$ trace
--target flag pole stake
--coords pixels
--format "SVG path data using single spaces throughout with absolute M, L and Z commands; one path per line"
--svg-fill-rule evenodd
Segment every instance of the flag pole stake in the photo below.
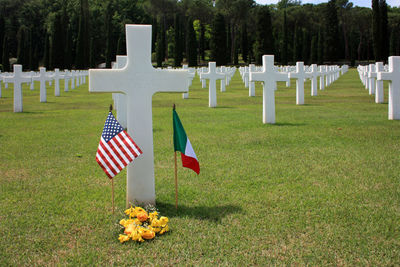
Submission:
M 178 188 L 177 171 L 177 153 L 175 150 L 174 154 L 175 170 L 175 205 L 177 211 L 178 208 Z M 173 105 L 173 109 L 174 111 L 176 107 L 174 103 Z
M 177 155 L 176 150 L 174 154 L 175 164 L 175 205 L 177 211 L 178 208 L 178 188 L 177 171 Z
M 114 209 L 114 185 L 113 178 L 111 179 L 112 189 L 112 212 L 114 216 L 115 207 Z

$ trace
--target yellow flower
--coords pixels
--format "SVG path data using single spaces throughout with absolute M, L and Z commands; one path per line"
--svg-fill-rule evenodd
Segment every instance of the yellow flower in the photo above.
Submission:
M 136 209 L 131 206 L 129 209 L 125 210 L 125 214 L 131 216 L 132 214 L 132 212 L 133 214 L 135 210 Z
M 123 243 L 129 240 L 131 238 L 127 235 L 124 235 L 120 234 L 118 240 L 122 243 Z
M 162 230 L 158 233 L 161 235 L 168 231 L 169 231 L 169 227 L 167 224 L 166 227 L 162 228 Z
M 157 219 L 158 213 L 159 212 L 155 211 L 149 214 L 150 221 L 153 221 L 153 219 Z
M 166 226 L 169 220 L 167 217 L 162 216 L 159 221 L 160 221 L 161 226 L 164 227 Z
M 137 229 L 137 228 L 135 224 L 130 224 L 126 226 L 125 229 L 124 233 L 129 235 L 130 234 L 138 230 Z

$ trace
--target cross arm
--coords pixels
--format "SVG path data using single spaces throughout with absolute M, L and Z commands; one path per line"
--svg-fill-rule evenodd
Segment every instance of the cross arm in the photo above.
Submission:
M 392 80 L 394 75 L 392 74 L 394 73 L 388 72 L 378 72 L 377 75 L 377 80 Z
M 158 78 L 156 79 L 152 79 L 152 84 L 153 94 L 157 92 L 188 92 L 188 86 L 187 81 L 190 77 L 190 76 L 187 70 L 155 70 L 155 76 L 153 76 Z
M 132 86 L 132 85 L 129 86 L 126 81 L 127 81 L 126 75 L 120 70 L 116 69 L 111 69 L 113 70 L 107 69 L 102 70 L 94 69 L 89 69 L 89 92 L 122 92 L 126 93 L 126 89 Z

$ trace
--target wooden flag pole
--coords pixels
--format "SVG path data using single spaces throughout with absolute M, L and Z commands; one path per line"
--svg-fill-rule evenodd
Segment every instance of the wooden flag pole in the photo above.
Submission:
M 113 216 L 115 212 L 114 199 L 114 184 L 113 180 L 114 181 L 112 177 L 111 179 L 112 195 L 112 212 Z M 109 111 L 112 112 L 113 108 L 112 104 L 110 104 Z
M 178 187 L 177 170 L 177 153 L 178 152 L 174 151 L 174 155 L 175 169 L 175 205 L 177 211 L 178 208 Z M 173 110 L 175 110 L 175 104 L 173 104 Z
M 178 187 L 177 170 L 177 153 L 176 150 L 174 155 L 175 161 L 175 205 L 177 211 L 178 208 Z
M 114 181 L 112 177 L 111 181 L 112 185 L 112 210 L 113 216 L 115 211 L 114 204 L 114 182 L 112 181 Z

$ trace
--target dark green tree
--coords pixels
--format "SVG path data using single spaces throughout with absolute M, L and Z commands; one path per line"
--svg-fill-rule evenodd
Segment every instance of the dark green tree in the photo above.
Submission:
M 389 43 L 388 22 L 388 13 L 386 0 L 381 0 L 380 3 L 379 9 L 380 13 L 380 17 L 381 21 L 380 22 L 380 41 L 381 45 L 380 46 L 382 50 L 381 53 L 381 60 L 386 61 L 388 60 L 389 52 Z
M 232 45 L 231 26 L 229 22 L 227 25 L 227 52 L 226 50 L 227 63 L 231 63 L 232 61 Z
M 324 61 L 324 45 L 323 32 L 321 28 L 320 28 L 318 32 L 318 36 L 317 53 L 317 64 L 322 65 Z
M 216 61 L 217 66 L 218 65 L 226 65 L 227 61 L 226 56 L 227 45 L 226 42 L 226 37 L 225 20 L 222 14 L 221 13 L 217 13 L 214 18 L 212 27 L 211 48 L 211 56 L 212 60 Z
M 7 72 L 10 71 L 9 57 L 8 40 L 7 36 L 5 34 L 3 40 L 2 61 L 2 65 L 3 69 L 2 70 L 3 72 Z
M 205 60 L 205 27 L 203 22 L 200 22 L 200 30 L 199 47 L 199 52 L 201 60 Z
M 25 26 L 21 26 L 18 32 L 17 38 L 18 40 L 17 59 L 17 63 L 23 65 L 23 68 L 26 69 L 26 60 L 25 56 L 27 48 L 25 47 L 26 43 L 26 39 L 27 33 L 26 35 L 27 30 Z
M 325 27 L 326 31 L 325 40 L 325 47 L 324 51 L 327 60 L 331 63 L 338 61 L 338 49 L 337 40 L 339 39 L 338 20 L 337 11 L 336 0 L 330 0 L 326 6 L 325 11 Z
M 309 35 L 306 29 L 303 29 L 302 44 L 302 59 L 305 64 L 309 64 L 310 52 L 310 44 Z
M 179 13 L 176 13 L 174 19 L 174 66 L 177 67 L 181 66 L 182 60 L 183 60 L 182 43 L 182 31 L 181 29 L 182 25 L 181 21 L 181 17 Z
M 77 41 L 76 58 L 76 69 L 86 69 L 89 65 L 90 36 L 89 27 L 89 7 L 88 0 L 80 0 L 80 5 L 79 28 Z
M 66 30 L 65 47 L 64 52 L 65 58 L 65 68 L 67 69 L 71 69 L 72 67 L 72 50 L 73 44 L 71 30 L 67 25 Z
M 50 62 L 50 43 L 49 36 L 46 32 L 45 36 L 45 40 L 44 53 L 43 61 L 44 67 L 49 68 Z
M 165 33 L 163 20 L 161 20 L 158 35 L 157 33 L 158 38 L 156 44 L 156 53 L 157 67 L 162 67 L 162 63 L 165 59 Z
M 382 58 L 381 51 L 382 53 L 381 40 L 381 16 L 379 0 L 372 0 L 372 27 L 373 47 L 375 59 L 377 61 L 378 61 Z
M 3 44 L 5 33 L 5 20 L 3 15 L 1 13 L 0 15 L 0 49 L 3 49 Z M 0 54 L 0 62 L 2 62 L 2 51 Z
M 109 1 L 107 5 L 105 17 L 105 25 L 106 37 L 105 56 L 106 68 L 111 68 L 111 63 L 113 60 L 115 48 L 114 47 L 114 32 L 113 27 L 112 18 L 114 11 L 113 1 Z
M 54 31 L 52 35 L 52 57 L 51 64 L 50 64 L 52 68 L 58 68 L 63 69 L 65 68 L 64 59 L 65 52 L 64 52 L 66 33 L 65 28 L 65 24 L 63 20 L 63 18 L 61 14 L 56 14 L 54 22 L 54 28 L 53 26 Z
M 192 18 L 188 18 L 186 25 L 187 25 L 186 32 L 186 37 L 187 35 L 186 42 L 186 54 L 187 60 L 189 67 L 197 66 L 197 44 L 196 35 L 193 26 L 193 22 Z
M 273 35 L 270 10 L 268 6 L 261 6 L 258 10 L 256 17 L 256 36 L 255 51 L 254 51 L 256 59 L 256 64 L 262 64 L 262 55 L 270 54 L 270 55 L 274 54 L 274 42 Z
M 248 40 L 247 29 L 247 25 L 245 21 L 242 25 L 241 36 L 241 50 L 243 61 L 246 63 L 248 63 L 248 55 L 249 49 Z
M 281 55 L 282 59 L 282 63 L 283 65 L 287 65 L 288 63 L 288 34 L 287 23 L 287 19 L 286 8 L 284 11 L 283 28 L 283 38 L 282 43 L 283 41 L 282 48 L 282 53 Z
M 309 63 L 314 64 L 318 63 L 317 62 L 318 48 L 318 43 L 317 45 L 318 39 L 316 35 L 315 34 L 312 38 L 311 43 L 310 54 Z

